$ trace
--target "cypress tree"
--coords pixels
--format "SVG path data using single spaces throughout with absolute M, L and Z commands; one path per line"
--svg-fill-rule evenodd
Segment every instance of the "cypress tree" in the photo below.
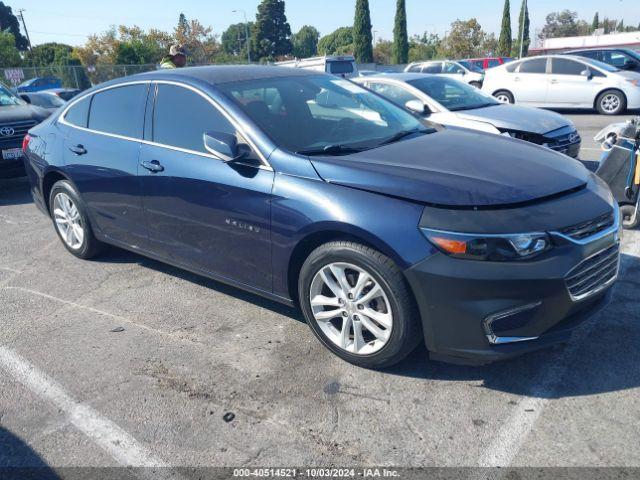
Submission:
M 512 40 L 512 36 L 510 14 L 510 4 L 509 0 L 505 0 L 504 8 L 503 13 L 501 30 L 498 43 L 497 54 L 500 56 L 508 56 L 511 54 Z
M 530 21 L 527 1 L 523 0 L 518 22 L 518 36 L 514 45 L 513 52 L 513 57 L 520 57 L 520 50 L 521 52 L 520 44 L 522 38 L 522 45 L 523 43 L 522 52 L 522 57 L 527 57 L 530 44 Z
M 397 64 L 403 64 L 408 63 L 408 58 L 409 48 L 407 28 L 406 5 L 405 0 L 397 0 L 395 20 L 394 31 L 394 40 L 392 52 L 392 61 Z
M 291 35 L 291 29 L 285 14 L 285 4 L 284 0 L 262 0 L 258 7 L 258 12 L 256 16 L 256 21 L 253 27 L 251 42 L 252 44 L 252 52 L 255 51 L 260 59 L 273 59 L 278 56 L 291 54 L 293 47 L 290 39 Z
M 600 12 L 596 12 L 593 19 L 592 26 L 592 31 L 594 31 L 600 28 L 599 13 Z
M 368 0 L 356 0 L 356 5 L 354 25 L 354 54 L 357 62 L 362 63 L 373 63 L 372 31 L 372 27 Z

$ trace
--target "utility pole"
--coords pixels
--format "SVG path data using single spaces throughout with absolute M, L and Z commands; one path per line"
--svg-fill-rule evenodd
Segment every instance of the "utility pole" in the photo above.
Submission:
M 18 9 L 18 16 L 20 17 L 26 37 L 28 42 L 28 47 L 30 51 L 31 49 L 31 43 L 30 39 L 26 25 L 24 18 L 23 12 L 26 11 L 23 9 Z
M 527 9 L 527 0 L 524 0 L 524 7 L 522 13 L 521 23 L 520 27 L 521 31 L 520 46 L 520 53 L 519 58 L 523 58 L 524 44 L 524 28 L 526 19 Z
M 248 62 L 250 65 L 251 61 L 250 48 L 249 31 L 247 18 L 246 13 L 246 11 L 242 9 L 236 9 L 238 10 L 233 10 L 232 13 L 242 13 L 243 15 L 245 27 L 246 45 Z

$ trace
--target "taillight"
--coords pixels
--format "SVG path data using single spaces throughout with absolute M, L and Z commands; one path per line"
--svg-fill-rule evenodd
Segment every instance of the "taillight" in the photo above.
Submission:
M 22 144 L 22 151 L 25 152 L 26 152 L 30 142 L 31 138 L 29 134 L 26 134 L 24 138 Z

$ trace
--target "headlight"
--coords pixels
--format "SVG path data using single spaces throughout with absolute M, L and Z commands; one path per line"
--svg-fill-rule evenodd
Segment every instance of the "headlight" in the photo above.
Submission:
M 453 257 L 466 259 L 492 261 L 514 261 L 530 259 L 546 251 L 551 248 L 551 241 L 546 233 L 509 234 L 501 235 L 476 235 L 441 231 L 422 228 L 422 232 L 431 243 L 444 253 Z

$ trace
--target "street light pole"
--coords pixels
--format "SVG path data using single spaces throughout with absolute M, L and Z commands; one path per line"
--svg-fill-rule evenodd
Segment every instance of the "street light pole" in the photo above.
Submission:
M 524 47 L 523 42 L 524 44 L 524 27 L 526 18 L 527 8 L 527 0 L 524 0 L 523 10 L 522 13 L 521 24 L 520 29 L 521 27 L 520 49 L 520 53 L 519 58 L 523 58 Z
M 246 42 L 247 54 L 248 62 L 250 65 L 251 61 L 250 49 L 249 40 L 249 31 L 247 18 L 246 11 L 242 9 L 236 9 L 238 10 L 233 10 L 232 13 L 242 13 L 243 15 L 245 27 L 245 34 Z
M 26 39 L 27 37 L 28 47 L 30 51 L 31 49 L 31 43 L 29 35 L 24 18 L 23 12 L 26 10 L 22 9 L 19 9 L 18 12 L 18 16 L 20 17 L 25 33 Z

